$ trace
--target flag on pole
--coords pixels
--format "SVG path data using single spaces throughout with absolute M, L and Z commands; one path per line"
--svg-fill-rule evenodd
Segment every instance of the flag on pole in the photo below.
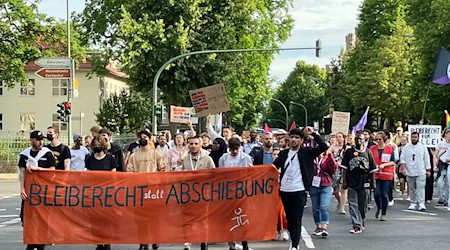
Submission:
M 220 136 L 221 134 L 223 125 L 222 114 L 223 113 L 220 113 L 216 116 L 218 116 L 218 118 L 216 122 L 216 131 Z
M 366 111 L 365 112 L 359 121 L 353 128 L 352 130 L 352 134 L 356 134 L 357 131 L 363 130 L 365 126 L 367 123 L 368 112 L 370 107 L 367 107 Z
M 265 123 L 264 128 L 264 132 L 267 133 L 272 132 L 270 128 L 267 123 Z
M 439 52 L 433 72 L 432 81 L 433 83 L 443 85 L 450 84 L 450 53 L 447 49 L 443 48 L 441 48 Z
M 295 121 L 293 121 L 290 127 L 289 131 L 291 131 L 297 128 Z
M 449 129 L 450 129 L 450 116 L 448 112 L 447 111 L 447 110 L 444 111 L 446 115 L 446 128 Z

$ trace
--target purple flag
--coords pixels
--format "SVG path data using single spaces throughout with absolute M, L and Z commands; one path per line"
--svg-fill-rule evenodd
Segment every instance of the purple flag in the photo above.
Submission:
M 370 107 L 367 107 L 366 111 L 365 112 L 362 116 L 358 123 L 353 127 L 352 132 L 353 135 L 356 134 L 357 131 L 363 130 L 365 126 L 367 123 L 368 112 Z
M 433 83 L 443 85 L 450 84 L 450 52 L 444 48 L 441 48 L 438 55 L 433 73 L 432 81 Z

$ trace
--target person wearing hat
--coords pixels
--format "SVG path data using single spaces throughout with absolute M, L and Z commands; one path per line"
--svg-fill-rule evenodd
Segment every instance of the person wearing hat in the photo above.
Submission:
M 89 151 L 86 147 L 82 146 L 83 142 L 83 139 L 81 135 L 77 133 L 74 133 L 73 138 L 74 145 L 71 150 L 70 148 L 71 157 L 71 161 L 70 170 L 84 171 L 86 170 L 85 165 L 85 160 L 88 155 L 89 155 Z
M 70 148 L 59 141 L 59 130 L 58 126 L 49 126 L 47 129 L 47 140 L 51 142 L 50 143 L 44 146 L 51 150 L 55 158 L 56 165 L 56 169 L 59 170 L 64 170 L 69 171 L 71 165 L 70 160 L 71 162 Z
M 55 159 L 50 149 L 43 147 L 44 134 L 40 131 L 36 130 L 36 131 L 31 132 L 30 137 L 31 146 L 20 153 L 19 158 L 18 166 L 20 171 L 19 180 L 20 178 L 20 194 L 22 201 L 20 216 L 22 223 L 24 218 L 23 216 L 23 212 L 24 201 L 28 200 L 28 195 L 25 188 L 25 184 L 26 172 L 38 171 L 43 170 L 55 170 L 56 162 L 55 164 Z M 37 249 L 38 250 L 43 250 L 46 245 L 27 245 L 27 250 Z
M 401 139 L 403 135 L 403 128 L 401 127 L 397 127 L 396 132 L 396 133 L 392 138 L 391 142 L 395 144 L 396 146 L 400 146 L 401 144 Z

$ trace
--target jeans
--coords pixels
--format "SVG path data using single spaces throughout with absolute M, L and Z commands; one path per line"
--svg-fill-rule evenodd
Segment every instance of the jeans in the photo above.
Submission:
M 332 189 L 330 186 L 318 187 L 314 187 L 312 186 L 310 190 L 310 194 L 312 205 L 312 209 L 313 213 L 314 221 L 316 225 L 321 224 L 329 224 L 329 206 L 332 196 Z
M 280 191 L 280 195 L 285 211 L 288 225 L 288 229 L 292 243 L 292 247 L 296 247 L 298 250 L 298 247 L 300 240 L 301 229 L 303 213 L 306 202 L 306 195 L 305 191 L 290 192 L 286 192 Z
M 445 204 L 449 197 L 449 187 L 447 179 L 447 169 L 442 169 L 441 174 L 437 180 L 437 188 L 439 201 Z
M 348 194 L 349 210 L 353 226 L 353 227 L 357 227 L 361 229 L 364 224 L 365 220 L 365 216 L 367 212 L 368 205 L 367 200 L 369 190 L 368 189 L 356 190 L 350 187 L 348 189 Z
M 391 183 L 391 181 L 387 180 L 376 180 L 376 187 L 374 195 L 375 201 L 378 209 L 381 209 L 382 215 L 386 215 L 386 213 L 388 205 L 388 195 Z
M 419 206 L 419 209 L 424 208 L 425 208 L 425 193 L 426 175 L 421 175 L 423 176 L 407 176 L 408 187 L 410 195 L 410 200 L 411 198 L 410 204 L 413 205 Z

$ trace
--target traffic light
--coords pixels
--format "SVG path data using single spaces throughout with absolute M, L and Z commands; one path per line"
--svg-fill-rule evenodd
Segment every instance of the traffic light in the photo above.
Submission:
M 65 114 L 65 116 L 67 116 L 71 115 L 71 103 L 69 102 L 64 102 Z
M 316 53 L 316 57 L 319 57 L 317 58 L 321 57 L 321 48 L 322 50 L 321 46 L 321 42 L 319 38 L 317 41 L 316 39 L 316 51 L 315 49 Z
M 162 121 L 162 105 L 158 104 L 156 105 L 156 109 L 155 113 L 157 118 L 157 120 L 159 123 Z
M 71 103 L 69 102 L 63 102 L 58 104 L 57 105 L 58 109 L 57 111 L 58 115 L 57 119 L 63 122 L 64 122 L 68 121 L 67 117 L 71 115 Z

